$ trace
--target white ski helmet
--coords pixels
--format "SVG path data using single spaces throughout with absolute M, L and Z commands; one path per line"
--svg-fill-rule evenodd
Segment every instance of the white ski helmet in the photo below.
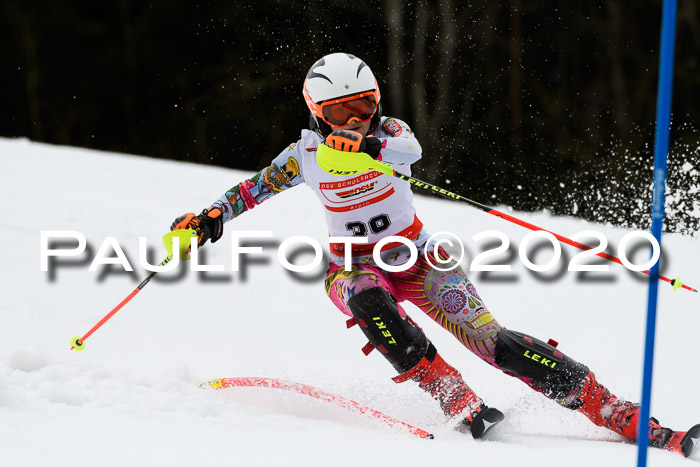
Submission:
M 377 124 L 381 115 L 380 94 L 377 82 L 370 68 L 360 59 L 350 54 L 344 53 L 334 53 L 325 56 L 312 65 L 307 74 L 304 82 L 303 93 L 307 106 L 311 113 L 311 127 L 325 136 L 331 132 L 330 125 L 343 126 L 354 120 L 359 121 L 364 121 L 372 119 L 373 126 Z

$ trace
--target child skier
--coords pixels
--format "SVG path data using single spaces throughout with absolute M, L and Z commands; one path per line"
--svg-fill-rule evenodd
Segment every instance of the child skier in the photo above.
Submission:
M 370 342 L 363 350 L 367 353 L 376 347 L 398 372 L 395 382 L 415 381 L 437 401 L 446 416 L 455 417 L 478 439 L 504 416 L 499 410 L 486 406 L 454 367 L 445 362 L 423 331 L 407 315 L 399 303 L 409 301 L 454 335 L 465 347 L 489 364 L 522 381 L 564 407 L 581 412 L 595 424 L 612 430 L 631 440 L 637 440 L 639 405 L 620 399 L 599 383 L 588 367 L 558 351 L 555 342 L 546 343 L 528 335 L 503 328 L 494 318 L 461 268 L 457 267 L 446 272 L 431 267 L 448 257 L 443 251 L 426 244 L 429 236 L 415 212 L 409 182 L 374 171 L 342 176 L 329 174 L 317 162 L 317 151 L 323 144 L 352 158 L 357 153 L 365 153 L 409 176 L 410 166 L 421 158 L 421 147 L 408 125 L 398 119 L 382 116 L 379 87 L 371 70 L 362 60 L 350 54 L 336 53 L 322 57 L 309 69 L 304 82 L 303 95 L 311 113 L 310 130 L 302 130 L 301 139 L 281 152 L 270 165 L 251 178 L 234 186 L 200 214 L 189 213 L 176 219 L 170 229 L 193 228 L 199 233 L 199 246 L 209 241 L 216 242 L 223 234 L 223 224 L 260 204 L 272 196 L 302 183 L 311 187 L 324 207 L 331 237 L 365 237 L 367 243 L 330 243 L 331 257 L 324 288 L 336 307 L 350 318 L 348 325 L 358 324 Z M 387 236 L 399 236 L 412 241 L 420 254 L 414 265 L 403 272 L 389 272 L 379 267 L 371 256 L 374 245 Z M 649 423 L 650 445 L 689 455 L 694 446 L 688 435 L 661 426 L 653 417 Z M 411 251 L 402 242 L 395 242 L 384 245 L 380 256 L 386 264 L 396 265 L 405 263 Z M 351 256 L 352 268 L 345 271 L 345 253 Z M 697 438 L 700 430 L 699 424 L 688 433 Z

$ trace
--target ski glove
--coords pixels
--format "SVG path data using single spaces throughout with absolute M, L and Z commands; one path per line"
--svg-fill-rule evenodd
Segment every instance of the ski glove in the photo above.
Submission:
M 193 213 L 188 213 L 175 219 L 171 225 L 170 230 L 185 229 L 192 229 L 196 231 L 198 235 L 198 244 L 201 248 L 209 239 L 213 243 L 219 240 L 223 233 L 223 228 L 222 213 L 220 209 L 216 208 L 205 209 L 197 216 Z
M 373 159 L 377 159 L 381 150 L 382 143 L 376 136 L 364 136 L 358 132 L 347 130 L 339 130 L 331 133 L 326 139 L 325 144 L 332 149 L 348 152 L 361 152 L 370 155 Z

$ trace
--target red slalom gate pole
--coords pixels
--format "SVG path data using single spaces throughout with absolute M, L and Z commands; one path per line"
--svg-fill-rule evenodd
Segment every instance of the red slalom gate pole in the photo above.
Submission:
M 235 378 L 225 378 L 208 381 L 199 386 L 203 388 L 220 389 L 234 387 L 259 387 L 279 389 L 294 392 L 316 398 L 342 407 L 354 413 L 358 413 L 381 421 L 391 427 L 396 427 L 404 429 L 409 432 L 418 437 L 426 439 L 434 439 L 433 435 L 422 429 L 413 426 L 346 398 L 339 395 L 330 393 L 311 386 L 299 383 L 270 378 L 254 377 L 239 377 Z

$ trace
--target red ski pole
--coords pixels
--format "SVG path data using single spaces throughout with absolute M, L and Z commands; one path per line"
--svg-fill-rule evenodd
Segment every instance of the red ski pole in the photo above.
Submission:
M 472 207 L 526 228 L 535 231 L 544 231 L 550 233 L 561 242 L 575 247 L 585 251 L 592 249 L 592 247 L 575 241 L 551 231 L 537 226 L 497 210 L 468 199 L 462 196 L 418 179 L 398 173 L 392 169 L 392 175 L 400 179 L 405 180 L 413 185 L 439 194 L 445 197 L 466 203 Z M 665 281 L 674 287 L 674 291 L 678 288 L 683 288 L 690 291 L 699 292 L 696 289 L 680 282 L 680 278 L 671 279 L 662 275 L 658 275 L 659 280 Z M 605 252 L 600 252 L 595 255 L 616 263 L 623 265 L 622 261 L 618 258 Z M 649 270 L 639 271 L 649 276 Z
M 71 340 L 71 350 L 82 351 L 85 347 L 85 340 L 89 337 L 103 325 L 138 293 L 157 275 L 158 271 L 153 271 L 125 298 L 86 333 L 82 337 L 78 336 L 74 336 Z M 177 240 L 179 258 L 190 259 L 184 255 L 190 247 L 190 239 L 197 236 L 196 232 L 191 229 L 173 230 L 163 237 L 163 242 L 168 252 L 168 257 L 159 264 L 159 266 L 164 266 L 170 262 L 173 258 L 174 241 Z
M 322 169 L 329 173 L 337 175 L 349 175 L 374 170 L 406 181 L 417 187 L 423 188 L 447 198 L 465 203 L 472 207 L 534 231 L 544 231 L 550 233 L 562 242 L 583 250 L 591 250 L 591 247 L 519 219 L 482 204 L 468 199 L 460 195 L 434 185 L 400 173 L 394 170 L 390 165 L 373 159 L 368 154 L 357 153 L 352 157 L 347 157 L 347 152 L 339 151 L 322 144 L 317 148 L 317 160 Z M 683 288 L 690 291 L 699 292 L 694 288 L 681 283 L 680 278 L 672 279 L 659 275 L 658 278 L 672 285 L 674 289 Z M 598 256 L 623 265 L 621 259 L 603 252 L 598 252 Z M 649 276 L 649 270 L 640 271 Z

